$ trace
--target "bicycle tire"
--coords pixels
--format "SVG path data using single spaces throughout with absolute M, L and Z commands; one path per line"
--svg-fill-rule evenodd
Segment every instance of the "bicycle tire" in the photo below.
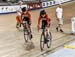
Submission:
M 51 47 L 52 39 L 52 35 L 50 31 L 49 34 L 47 37 L 47 38 L 49 41 L 47 43 L 47 48 L 50 48 Z
M 23 27 L 24 35 L 25 42 L 28 42 L 28 38 L 29 34 L 28 36 L 28 31 L 25 25 L 24 23 L 24 27 L 23 25 L 24 29 Z
M 28 42 L 28 33 L 24 32 L 24 36 L 25 42 Z
M 43 34 L 41 34 L 40 43 L 40 47 L 42 52 L 44 50 L 44 46 L 45 42 L 44 44 L 45 39 L 45 35 Z M 42 40 L 43 40 L 43 41 L 42 42 Z M 43 44 L 42 45 L 42 43 L 43 43 Z

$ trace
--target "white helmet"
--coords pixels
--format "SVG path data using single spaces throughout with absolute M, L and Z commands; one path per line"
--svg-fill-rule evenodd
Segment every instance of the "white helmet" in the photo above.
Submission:
M 23 2 L 21 1 L 19 1 L 18 4 L 23 4 Z

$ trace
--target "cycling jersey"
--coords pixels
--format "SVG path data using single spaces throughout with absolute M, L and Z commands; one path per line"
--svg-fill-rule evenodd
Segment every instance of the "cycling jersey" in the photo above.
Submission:
M 49 23 L 51 19 L 49 18 L 47 14 L 45 15 L 47 16 L 43 17 L 39 16 L 38 23 L 38 27 L 40 25 L 40 21 L 42 21 L 42 28 L 50 25 L 49 24 Z
M 28 25 L 31 21 L 31 16 L 29 12 L 27 10 L 26 12 L 22 12 L 21 17 L 23 21 L 27 21 Z
M 16 11 L 17 13 L 16 19 L 18 23 L 22 23 L 21 17 L 22 9 L 21 11 L 21 6 L 19 6 Z
M 21 8 L 23 7 L 19 6 L 17 10 L 17 16 L 21 16 L 22 11 Z

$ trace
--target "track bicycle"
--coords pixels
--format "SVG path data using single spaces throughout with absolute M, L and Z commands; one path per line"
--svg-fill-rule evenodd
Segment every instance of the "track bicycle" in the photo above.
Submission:
M 46 29 L 42 29 L 42 31 L 40 41 L 40 47 L 42 52 L 44 50 L 44 46 L 46 43 L 48 49 L 49 47 L 50 49 L 52 40 L 52 35 L 50 31 L 49 30 L 49 34 Z
M 24 36 L 25 42 L 29 42 L 27 41 L 31 40 L 31 33 L 29 32 L 28 25 L 27 21 L 23 21 L 23 26 Z

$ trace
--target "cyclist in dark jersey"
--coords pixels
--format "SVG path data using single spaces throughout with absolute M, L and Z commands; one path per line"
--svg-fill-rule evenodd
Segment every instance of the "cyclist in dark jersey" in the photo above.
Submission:
M 47 15 L 45 10 L 41 10 L 40 13 L 40 15 L 38 19 L 38 30 L 39 32 L 40 24 L 40 20 L 42 23 L 41 28 L 44 29 L 47 27 L 47 28 L 50 27 L 50 23 L 51 19 L 48 17 L 48 13 Z
M 46 29 L 46 31 L 49 35 L 49 32 L 50 22 L 51 20 L 46 13 L 46 11 L 45 10 L 41 10 L 40 13 L 40 15 L 38 19 L 38 32 L 40 28 L 40 20 L 42 24 L 41 25 L 41 29 Z M 47 39 L 46 39 L 45 38 L 46 42 L 50 41 Z
M 27 25 L 29 33 L 31 33 L 31 29 L 30 24 L 31 26 L 31 17 L 30 13 L 26 10 L 26 7 L 23 7 L 22 10 L 21 16 L 22 20 L 27 22 L 28 26 Z M 31 38 L 32 38 L 32 34 L 31 34 Z

